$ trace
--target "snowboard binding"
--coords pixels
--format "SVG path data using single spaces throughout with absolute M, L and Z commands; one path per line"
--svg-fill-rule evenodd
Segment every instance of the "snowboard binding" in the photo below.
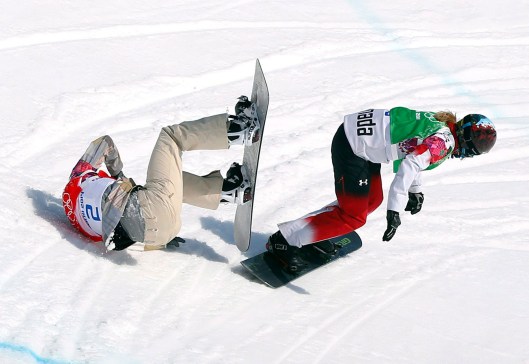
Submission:
M 306 266 L 306 262 L 300 257 L 301 249 L 297 247 L 289 245 L 285 238 L 283 236 L 280 231 L 278 231 L 271 236 L 270 237 L 266 245 L 266 249 L 281 263 L 283 270 L 289 273 L 295 273 L 301 270 Z
M 249 146 L 259 141 L 260 139 L 260 132 L 261 128 L 257 112 L 257 106 L 249 100 L 247 96 L 241 96 L 237 99 L 239 100 L 235 106 L 235 111 L 236 115 L 229 115 L 228 137 L 230 146 L 233 145 L 240 145 Z
M 310 247 L 327 256 L 332 257 L 338 252 L 339 248 L 339 247 L 329 240 L 322 240 L 324 241 L 316 242 L 305 247 L 309 248 Z
M 246 168 L 238 163 L 234 162 L 228 171 L 224 180 L 221 195 L 221 202 L 231 203 L 240 204 L 238 205 L 244 204 L 251 200 L 253 195 L 249 176 Z

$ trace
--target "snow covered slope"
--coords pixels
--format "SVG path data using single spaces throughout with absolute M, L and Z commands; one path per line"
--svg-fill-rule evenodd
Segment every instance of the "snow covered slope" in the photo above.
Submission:
M 0 363 L 523 363 L 529 361 L 529 68 L 528 1 L 477 2 L 468 0 L 428 2 L 414 0 L 242 1 L 69 1 L 3 0 L 0 6 Z M 267 77 L 271 97 L 255 207 L 256 244 L 242 256 L 232 241 L 235 206 L 222 206 L 216 212 L 185 206 L 181 236 L 188 240 L 180 249 L 144 253 L 132 250 L 106 253 L 101 246 L 90 244 L 72 230 L 62 212 L 61 193 L 71 169 L 91 140 L 106 133 L 114 137 L 125 163 L 124 173 L 143 184 L 150 152 L 161 126 L 232 109 L 238 96 L 250 93 L 255 59 L 259 58 Z M 392 107 L 401 105 L 423 110 L 453 110 L 461 116 L 473 112 L 487 115 L 497 124 L 499 139 L 492 153 L 467 161 L 452 160 L 424 176 L 426 201 L 420 215 L 403 215 L 401 227 L 390 244 L 380 241 L 385 227 L 385 204 L 358 230 L 365 244 L 360 251 L 276 291 L 253 280 L 238 262 L 265 249 L 263 244 L 279 222 L 296 218 L 334 200 L 330 151 L 330 141 L 344 114 L 370 107 Z M 184 163 L 191 172 L 206 173 L 219 167 L 224 173 L 232 162 L 242 159 L 240 148 L 219 153 L 197 152 L 185 155 Z M 383 166 L 384 188 L 392 181 L 390 166 Z

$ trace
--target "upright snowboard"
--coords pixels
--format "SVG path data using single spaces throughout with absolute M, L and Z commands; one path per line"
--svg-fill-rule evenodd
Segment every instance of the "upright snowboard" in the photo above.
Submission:
M 338 247 L 337 253 L 333 255 L 329 255 L 322 252 L 315 248 L 313 244 L 302 247 L 300 255 L 307 264 L 304 268 L 291 274 L 283 269 L 283 265 L 271 252 L 265 252 L 241 262 L 242 265 L 260 280 L 270 287 L 277 288 L 282 286 L 314 270 L 354 251 L 359 249 L 362 245 L 361 237 L 355 232 L 346 234 L 329 240 Z
M 252 90 L 251 101 L 256 104 L 257 111 L 257 115 L 260 125 L 260 130 L 258 130 L 259 140 L 251 145 L 244 148 L 243 164 L 246 168 L 248 172 L 252 188 L 252 197 L 250 201 L 237 207 L 234 223 L 234 236 L 236 244 L 240 251 L 247 251 L 250 245 L 251 239 L 252 223 L 253 207 L 256 185 L 256 181 L 260 151 L 269 102 L 269 94 L 266 82 L 259 60 L 257 58 Z

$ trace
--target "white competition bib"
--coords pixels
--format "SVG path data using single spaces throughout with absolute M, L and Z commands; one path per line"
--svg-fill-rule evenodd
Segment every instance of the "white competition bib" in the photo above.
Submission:
M 102 197 L 107 187 L 116 181 L 111 178 L 102 178 L 98 176 L 94 176 L 87 179 L 81 183 L 82 192 L 79 194 L 76 214 L 79 222 L 82 228 L 91 235 L 95 235 L 102 236 Z
M 389 110 L 381 109 L 370 109 L 344 116 L 344 126 L 346 135 L 354 154 L 366 160 L 376 163 L 388 163 L 391 153 L 390 130 L 389 126 L 390 122 Z

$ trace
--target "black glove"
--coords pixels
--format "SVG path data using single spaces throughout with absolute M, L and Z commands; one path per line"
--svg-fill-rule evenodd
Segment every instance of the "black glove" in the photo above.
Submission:
M 401 223 L 400 217 L 398 212 L 390 210 L 388 210 L 387 213 L 387 228 L 383 236 L 382 240 L 385 241 L 390 241 L 393 237 L 395 234 L 398 227 Z
M 405 211 L 410 211 L 412 215 L 416 214 L 417 213 L 421 210 L 424 200 L 424 196 L 422 192 L 416 193 L 410 193 L 409 191 L 408 196 L 409 194 L 409 199 L 407 204 L 405 208 Z
M 135 243 L 129 236 L 126 231 L 119 222 L 114 231 L 114 232 L 110 239 L 105 243 L 107 250 L 114 250 L 118 251 L 123 250 L 127 248 Z
M 179 247 L 181 243 L 185 243 L 185 241 L 184 239 L 179 237 L 176 237 L 168 243 L 166 245 L 167 248 L 174 247 L 174 248 Z

